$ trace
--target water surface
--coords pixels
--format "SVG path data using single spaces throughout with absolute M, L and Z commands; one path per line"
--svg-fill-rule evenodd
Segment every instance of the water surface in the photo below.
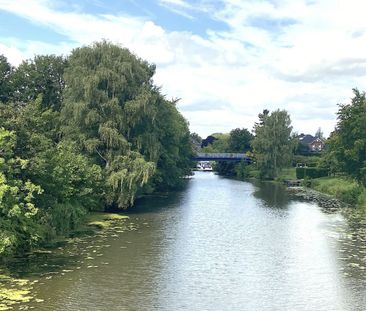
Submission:
M 14 310 L 31 307 L 37 310 L 194 310 L 310 310 L 353 310 L 366 310 L 366 213 L 353 209 L 325 210 L 313 204 L 290 200 L 281 186 L 270 183 L 254 185 L 250 183 L 222 178 L 210 172 L 197 172 L 184 191 L 165 197 L 147 198 L 139 202 L 137 207 L 130 215 L 130 230 L 116 229 L 112 232 L 76 241 L 59 250 L 60 254 L 40 267 L 39 262 L 19 270 L 20 276 L 39 281 L 33 285 L 33 292 L 38 301 L 17 306 Z

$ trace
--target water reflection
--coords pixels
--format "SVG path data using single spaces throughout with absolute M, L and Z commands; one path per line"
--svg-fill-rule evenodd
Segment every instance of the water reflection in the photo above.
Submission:
M 265 202 L 265 205 L 271 208 L 275 207 L 278 208 L 285 208 L 290 201 L 290 199 L 286 191 L 284 191 L 284 187 L 280 184 L 271 182 L 265 182 L 255 181 L 254 184 L 256 187 L 254 194 L 255 197 Z

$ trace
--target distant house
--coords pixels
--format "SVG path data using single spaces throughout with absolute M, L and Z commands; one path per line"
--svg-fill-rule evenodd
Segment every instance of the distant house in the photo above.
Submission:
M 309 152 L 321 152 L 324 148 L 324 141 L 321 139 L 308 134 L 302 134 L 298 136 L 299 142 L 302 145 L 308 148 Z

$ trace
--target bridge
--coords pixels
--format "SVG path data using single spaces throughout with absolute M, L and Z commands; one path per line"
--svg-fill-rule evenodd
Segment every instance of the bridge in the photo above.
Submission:
M 252 162 L 252 159 L 244 154 L 240 153 L 198 153 L 191 159 L 194 161 L 234 161 L 238 162 L 243 161 L 247 162 L 248 164 Z

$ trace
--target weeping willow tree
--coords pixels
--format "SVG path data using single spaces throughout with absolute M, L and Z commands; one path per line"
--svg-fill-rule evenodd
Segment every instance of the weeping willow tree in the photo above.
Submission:
M 164 131 L 163 123 L 178 123 L 178 129 L 170 134 L 174 136 L 169 138 L 170 142 L 178 139 L 180 144 L 183 140 L 179 138 L 185 135 L 189 136 L 188 126 L 183 118 L 176 109 L 174 103 L 164 99 L 151 81 L 156 67 L 138 58 L 127 50 L 104 41 L 89 46 L 75 49 L 68 59 L 68 67 L 65 71 L 65 82 L 66 86 L 61 114 L 62 130 L 64 139 L 75 141 L 79 144 L 81 151 L 92 157 L 94 162 L 103 168 L 105 183 L 105 200 L 108 205 L 125 208 L 132 204 L 136 196 L 140 192 L 153 176 L 159 172 L 159 162 L 166 151 L 164 147 L 166 137 Z M 161 107 L 165 105 L 171 106 L 171 114 L 163 115 Z M 190 167 L 187 163 L 178 159 L 172 164 Z M 180 157 L 187 157 L 188 153 L 178 152 Z M 188 145 L 180 148 L 185 149 Z

